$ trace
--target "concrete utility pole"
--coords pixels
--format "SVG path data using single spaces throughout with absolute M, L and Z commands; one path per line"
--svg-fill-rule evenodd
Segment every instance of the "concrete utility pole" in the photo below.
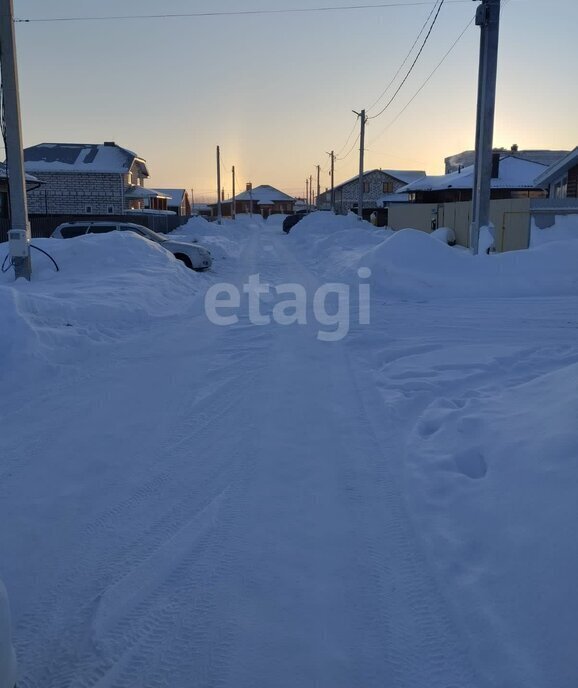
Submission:
M 235 200 L 236 188 L 236 184 L 235 165 L 232 168 L 232 194 L 231 213 L 231 217 L 234 221 L 236 218 L 236 204 Z
M 309 179 L 306 179 L 306 185 L 305 198 L 305 202 L 308 207 L 309 203 Z
M 321 191 L 320 190 L 320 180 L 321 166 L 317 164 L 317 193 L 316 204 L 318 204 Z
M 221 147 L 217 146 L 217 207 L 217 221 L 220 226 L 222 223 L 222 213 L 221 190 L 221 173 L 220 152 L 220 148 Z
M 313 177 L 314 176 L 310 175 L 309 180 L 309 184 L 310 202 L 310 206 L 313 206 L 314 193 L 313 184 Z
M 330 151 L 332 152 L 327 154 L 330 155 L 331 161 L 330 175 L 331 181 L 331 211 L 335 213 L 335 194 L 334 183 L 335 161 L 335 155 L 334 151 Z
M 365 141 L 365 129 L 367 121 L 366 113 L 365 109 L 358 113 L 353 111 L 361 120 L 360 147 L 360 161 L 359 184 L 358 209 L 358 219 L 363 220 L 363 207 L 364 185 L 364 163 Z
M 31 236 L 28 218 L 21 124 L 18 74 L 14 27 L 13 0 L 0 0 L 0 54 L 2 78 L 2 86 L 6 135 L 6 151 L 10 204 L 10 217 L 9 248 L 16 279 L 22 277 L 30 281 L 32 269 L 30 253 L 30 242 Z
M 501 0 L 482 0 L 482 4 L 477 8 L 476 25 L 481 26 L 481 35 L 479 67 L 475 165 L 472 212 L 472 222 L 470 228 L 470 248 L 473 254 L 477 256 L 479 249 L 479 235 L 481 227 L 490 226 L 490 211 L 493 141 L 495 112 Z

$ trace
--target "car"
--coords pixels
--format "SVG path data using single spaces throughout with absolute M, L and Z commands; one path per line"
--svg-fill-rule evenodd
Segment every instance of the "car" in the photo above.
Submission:
M 173 240 L 166 236 L 159 234 L 144 226 L 134 223 L 129 223 L 98 221 L 80 221 L 63 223 L 52 232 L 52 238 L 67 239 L 74 238 L 88 234 L 101 234 L 116 231 L 126 231 L 134 233 L 162 246 L 188 267 L 197 271 L 204 271 L 209 269 L 212 264 L 211 252 L 205 248 L 196 244 Z
M 11 639 L 10 614 L 7 595 L 5 587 L 0 579 L 0 688 L 14 688 L 16 684 L 16 670 L 17 668 L 15 654 Z
M 307 212 L 300 212 L 288 216 L 284 219 L 282 227 L 283 231 L 287 234 L 291 231 L 290 230 L 308 214 Z

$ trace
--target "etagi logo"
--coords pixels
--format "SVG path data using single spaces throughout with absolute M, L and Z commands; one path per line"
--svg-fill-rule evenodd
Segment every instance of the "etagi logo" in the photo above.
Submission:
M 337 342 L 345 338 L 350 331 L 352 298 L 350 293 L 354 291 L 354 303 L 358 308 L 358 324 L 369 325 L 371 320 L 370 307 L 370 283 L 360 281 L 356 288 L 344 283 L 327 283 L 322 285 L 314 292 L 310 306 L 307 290 L 303 285 L 295 283 L 286 283 L 275 286 L 261 281 L 259 273 L 250 276 L 247 283 L 242 286 L 243 293 L 247 298 L 247 311 L 250 322 L 256 326 L 265 326 L 273 323 L 283 326 L 300 325 L 305 327 L 312 318 L 320 327 L 316 337 L 322 342 Z M 218 283 L 209 288 L 205 296 L 205 313 L 212 324 L 225 327 L 239 323 L 238 313 L 241 308 L 242 296 L 238 287 L 230 283 Z M 357 273 L 360 280 L 368 280 L 372 274 L 370 268 L 360 268 Z

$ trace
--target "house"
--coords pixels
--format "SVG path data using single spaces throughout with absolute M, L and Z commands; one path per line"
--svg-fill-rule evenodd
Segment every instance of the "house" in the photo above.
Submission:
M 393 194 L 406 185 L 425 176 L 425 171 L 401 170 L 389 170 L 375 169 L 365 173 L 363 177 L 364 190 L 363 199 L 364 210 L 372 210 L 383 206 L 383 198 L 389 194 Z M 359 196 L 359 175 L 350 179 L 334 187 L 335 211 L 345 213 L 357 207 Z M 320 209 L 331 209 L 331 191 L 326 191 L 318 197 L 316 206 Z
M 8 172 L 5 164 L 0 163 L 0 219 L 7 219 L 9 216 L 9 199 L 8 195 L 9 191 L 8 176 Z M 42 182 L 33 176 L 26 173 L 26 186 L 28 194 L 33 190 L 42 187 Z
M 235 213 L 258 214 L 265 218 L 273 214 L 289 214 L 293 212 L 296 198 L 290 196 L 270 185 L 261 185 L 254 188 L 250 183 L 246 185 L 246 191 L 235 196 L 234 199 L 229 199 L 222 202 L 221 207 L 223 216 L 231 216 L 232 205 L 234 201 Z M 217 211 L 217 204 L 210 205 L 216 214 Z
M 578 199 L 578 147 L 561 159 L 549 167 L 537 178 L 536 183 L 539 187 L 546 189 L 550 198 L 559 199 Z
M 515 155 L 494 153 L 491 188 L 491 199 L 496 200 L 531 198 L 543 198 L 545 193 L 536 182 L 537 177 L 547 169 L 546 165 L 521 158 Z M 446 175 L 436 176 L 426 176 L 400 189 L 400 193 L 409 195 L 410 202 L 419 203 L 448 203 L 472 200 L 474 181 L 474 165 L 469 166 Z
M 179 216 L 185 216 L 187 217 L 191 215 L 191 205 L 188 193 L 185 189 L 157 189 L 158 192 L 168 197 L 167 205 L 167 209 L 174 212 Z
M 93 215 L 121 215 L 127 210 L 138 210 L 147 207 L 153 209 L 166 210 L 167 198 L 152 189 L 145 189 L 144 183 L 149 176 L 146 161 L 135 153 L 112 142 L 100 144 L 44 143 L 24 149 L 25 170 L 43 182 L 42 188 L 31 191 L 29 195 L 29 214 L 58 215 L 88 214 Z
M 510 153 L 516 157 L 550 166 L 562 159 L 569 151 L 537 150 L 519 150 L 518 145 L 513 145 L 508 152 L 505 148 L 495 149 L 496 153 L 506 154 Z M 445 158 L 445 173 L 450 174 L 466 167 L 473 165 L 475 161 L 475 151 L 469 150 Z

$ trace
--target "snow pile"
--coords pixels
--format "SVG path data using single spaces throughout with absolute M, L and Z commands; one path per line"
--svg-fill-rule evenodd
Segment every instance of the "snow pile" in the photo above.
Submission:
M 578 239 L 578 215 L 569 215 L 567 216 L 556 216 L 554 225 L 548 228 L 542 229 L 537 226 L 534 219 L 532 220 L 531 233 L 531 247 L 539 246 L 554 241 L 564 241 Z
M 571 686 L 575 670 L 576 619 L 578 615 L 578 547 L 575 534 L 578 439 L 575 422 L 578 417 L 578 364 L 568 362 L 554 371 L 542 374 L 525 367 L 526 380 L 498 392 L 481 388 L 463 398 L 437 399 L 422 416 L 409 443 L 409 460 L 421 489 L 414 495 L 414 508 L 424 521 L 423 526 L 432 535 L 429 544 L 431 554 L 442 566 L 442 578 L 456 581 L 452 595 L 456 609 L 477 609 L 467 617 L 471 646 L 479 658 L 492 657 L 491 665 L 496 673 L 488 685 Z
M 376 228 L 368 222 L 360 222 L 356 215 L 351 213 L 345 216 L 319 211 L 307 216 L 291 229 L 288 240 L 299 250 L 305 263 L 327 275 L 346 277 L 356 269 L 356 264 L 364 254 L 382 243 L 384 239 L 392 235 L 393 230 Z
M 578 259 L 578 245 L 572 242 L 545 246 L 529 251 L 519 251 L 487 256 L 482 254 L 476 257 L 467 252 L 450 247 L 417 230 L 401 230 L 362 257 L 359 265 L 372 268 L 376 288 L 384 294 L 434 298 L 439 297 L 493 297 L 568 295 L 578 295 L 578 274 L 576 270 Z
M 163 248 L 135 234 L 115 232 L 110 234 L 85 236 L 69 240 L 35 239 L 33 243 L 52 255 L 60 267 L 60 272 L 56 272 L 51 262 L 40 253 L 33 251 L 33 280 L 29 283 L 23 280 L 15 282 L 12 269 L 0 278 L 0 332 L 11 334 L 0 338 L 0 358 L 6 363 L 27 352 L 36 357 L 42 353 L 50 360 L 56 355 L 67 360 L 69 356 L 82 355 L 83 343 L 108 341 L 148 325 L 152 319 L 176 316 L 185 312 L 205 281 L 202 276 L 188 269 Z M 0 261 L 6 256 L 7 244 L 1 244 Z
M 239 258 L 242 246 L 240 232 L 246 233 L 251 225 L 255 225 L 255 220 L 250 219 L 249 216 L 241 215 L 234 221 L 224 218 L 220 226 L 216 221 L 209 221 L 200 217 L 193 217 L 184 225 L 176 229 L 168 235 L 172 239 L 198 243 L 210 251 L 214 260 L 213 271 L 219 271 L 219 261 Z M 257 224 L 261 221 L 261 217 L 257 217 Z
M 273 214 L 268 217 L 266 221 L 266 226 L 270 228 L 275 228 L 282 229 L 283 222 L 288 215 L 286 214 L 276 213 L 278 214 Z
M 12 688 L 16 683 L 16 661 L 11 639 L 10 613 L 6 591 L 0 579 L 0 688 Z

